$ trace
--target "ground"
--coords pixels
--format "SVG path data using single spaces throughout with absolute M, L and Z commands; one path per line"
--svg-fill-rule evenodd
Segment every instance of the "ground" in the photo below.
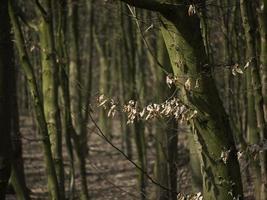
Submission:
M 92 199 L 99 200 L 103 199 L 108 200 L 124 199 L 126 200 L 139 199 L 139 194 L 137 184 L 137 169 L 122 155 L 110 145 L 95 133 L 89 133 L 88 143 L 90 150 L 86 162 L 87 176 L 89 192 Z M 21 131 L 23 146 L 23 154 L 25 169 L 25 174 L 28 188 L 31 190 L 31 195 L 32 199 L 48 199 L 45 174 L 44 164 L 41 143 L 35 126 L 33 126 L 33 122 L 30 117 L 23 116 L 20 121 L 21 125 Z M 182 190 L 188 191 L 190 186 L 188 183 L 188 153 L 183 142 L 179 142 L 179 150 L 181 159 L 178 164 L 180 166 L 179 177 L 184 184 L 180 184 Z M 153 146 L 153 140 L 148 141 L 148 157 L 149 163 L 148 172 L 153 178 L 153 170 L 155 162 L 155 152 Z M 115 135 L 112 141 L 120 149 L 121 143 L 119 135 Z M 152 195 L 156 186 L 149 182 L 148 185 L 148 196 Z M 68 169 L 68 164 L 66 151 L 64 151 L 64 156 L 67 160 L 64 164 Z M 8 200 L 16 199 L 14 195 L 8 195 Z M 77 187 L 79 187 L 79 178 L 77 175 L 76 180 Z M 68 172 L 66 169 L 65 173 L 68 177 Z
M 86 163 L 88 187 L 91 199 L 96 200 L 122 200 L 120 199 L 129 200 L 141 199 L 137 187 L 137 169 L 122 155 L 96 134 L 94 133 L 89 133 L 88 144 L 90 148 Z M 31 190 L 31 195 L 32 199 L 44 200 L 48 198 L 46 183 L 45 173 L 41 143 L 35 127 L 33 125 L 33 121 L 28 117 L 21 117 L 21 129 L 23 148 L 23 154 L 25 169 L 25 174 L 28 188 Z M 186 133 L 180 132 L 178 148 L 179 149 L 178 162 L 179 169 L 178 174 L 179 188 L 182 193 L 190 193 L 191 188 L 190 183 L 191 175 L 190 177 L 188 161 L 189 162 L 186 139 L 187 135 Z M 153 178 L 153 170 L 155 162 L 155 151 L 153 145 L 153 139 L 148 139 L 148 172 Z M 147 195 L 149 200 L 150 199 L 154 200 L 153 195 L 156 186 L 149 181 Z M 120 136 L 115 133 L 115 137 L 113 138 L 113 142 L 117 147 L 121 146 Z M 68 164 L 66 152 L 64 149 L 65 165 L 68 169 Z M 14 195 L 8 195 L 8 200 L 16 199 Z M 79 187 L 78 175 L 76 178 L 76 185 Z M 68 172 L 66 169 L 65 173 L 68 177 Z

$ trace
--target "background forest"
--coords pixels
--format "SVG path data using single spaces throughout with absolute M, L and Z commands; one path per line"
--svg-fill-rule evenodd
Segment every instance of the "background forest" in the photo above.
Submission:
M 26 0 L 2 0 L 0 6 L 0 200 L 9 199 L 27 200 L 31 199 L 74 200 L 133 199 L 146 200 L 267 200 L 267 11 L 267 0 Z

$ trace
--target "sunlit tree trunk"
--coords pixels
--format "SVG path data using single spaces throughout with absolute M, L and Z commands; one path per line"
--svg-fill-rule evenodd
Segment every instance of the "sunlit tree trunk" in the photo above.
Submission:
M 218 94 L 215 83 L 211 75 L 211 70 L 208 61 L 200 29 L 200 19 L 196 16 L 188 16 L 188 6 L 177 6 L 164 2 L 160 2 L 151 0 L 143 1 L 134 1 L 126 0 L 126 2 L 136 6 L 160 12 L 162 17 L 162 33 L 168 50 L 174 73 L 179 78 L 179 82 L 183 84 L 190 82 L 191 88 L 180 86 L 182 99 L 198 112 L 198 113 L 192 121 L 197 131 L 196 138 L 199 144 L 199 151 L 201 158 L 201 164 L 203 180 L 203 194 L 205 200 L 231 200 L 235 198 L 243 199 L 243 192 L 239 164 L 237 158 L 237 152 L 229 120 Z M 226 151 L 228 152 L 225 163 L 221 158 L 221 154 Z
M 64 200 L 64 189 L 65 191 L 64 182 L 64 173 L 62 153 L 62 142 L 61 125 L 59 112 L 58 99 L 58 65 L 56 62 L 56 56 L 55 43 L 53 21 L 54 12 L 52 10 L 52 0 L 46 0 L 42 2 L 45 10 L 46 8 L 46 15 L 40 18 L 39 26 L 41 53 L 42 75 L 42 84 L 43 102 L 44 112 L 46 119 L 51 146 L 52 154 L 57 175 L 60 189 L 60 195 Z M 41 12 L 40 15 L 44 15 Z
M 197 135 L 196 136 L 200 146 L 199 151 L 201 158 L 201 164 L 203 180 L 203 187 L 204 199 L 219 199 L 223 200 L 230 199 L 234 197 L 238 197 L 242 199 L 242 186 L 238 161 L 237 162 L 236 150 L 228 116 L 226 114 L 221 101 L 220 101 L 214 81 L 210 75 L 203 75 L 211 72 L 208 64 L 200 31 L 197 27 L 199 26 L 199 20 L 195 17 L 189 18 L 183 15 L 184 10 L 180 10 L 181 13 L 173 15 L 164 13 L 164 26 L 162 30 L 166 45 L 168 49 L 174 72 L 179 77 L 184 76 L 189 78 L 180 80 L 185 81 L 189 80 L 194 86 L 198 80 L 199 87 L 190 89 L 183 88 L 183 99 L 199 112 L 193 120 Z M 224 151 L 230 151 L 226 164 L 219 158 Z M 232 194 L 228 193 L 232 190 Z
M 51 200 L 59 200 L 59 190 L 56 173 L 53 160 L 51 149 L 51 144 L 49 138 L 48 130 L 44 112 L 42 105 L 42 103 L 38 89 L 36 79 L 34 74 L 32 65 L 31 65 L 30 61 L 24 41 L 24 37 L 20 26 L 18 18 L 14 9 L 13 2 L 9 1 L 9 14 L 11 21 L 13 27 L 16 45 L 20 62 L 28 81 L 28 85 L 30 90 L 31 96 L 33 100 L 34 106 L 35 111 L 38 124 L 42 138 L 43 145 L 46 170 L 48 181 L 48 188 Z
M 192 188 L 194 193 L 202 192 L 202 182 L 201 169 L 199 157 L 198 150 L 196 143 L 194 139 L 193 135 L 189 135 L 188 140 L 189 149 L 190 153 L 190 166 L 192 178 Z M 192 128 L 191 132 L 198 131 L 193 128 Z M 195 134 L 197 133 L 192 133 Z

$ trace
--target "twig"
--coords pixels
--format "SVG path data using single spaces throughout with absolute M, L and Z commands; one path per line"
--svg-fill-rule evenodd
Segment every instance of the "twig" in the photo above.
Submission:
M 92 116 L 90 112 L 89 111 L 89 116 L 95 126 L 101 135 L 102 138 L 116 150 L 122 155 L 132 164 L 146 176 L 152 183 L 165 190 L 176 194 L 177 196 L 178 194 L 178 193 L 167 187 L 159 183 L 150 176 L 144 169 L 140 167 L 133 161 L 120 149 L 113 144 L 105 135 L 96 122 Z

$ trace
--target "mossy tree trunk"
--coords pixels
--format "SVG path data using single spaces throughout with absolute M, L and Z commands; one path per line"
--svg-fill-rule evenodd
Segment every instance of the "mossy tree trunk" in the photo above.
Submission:
M 89 199 L 86 175 L 86 161 L 83 149 L 83 144 L 82 140 L 84 140 L 82 133 L 83 115 L 82 117 L 83 112 L 82 101 L 82 90 L 81 67 L 80 56 L 79 52 L 80 48 L 79 47 L 78 33 L 79 17 L 78 13 L 79 11 L 79 0 L 68 0 L 68 21 L 67 19 L 68 27 L 68 39 L 69 55 L 68 53 L 69 59 L 69 80 L 70 102 L 73 126 L 77 134 L 73 134 L 73 136 L 77 158 L 81 182 L 81 190 L 80 199 L 85 200 Z
M 264 103 L 265 119 L 267 122 L 267 0 L 259 0 L 258 10 L 257 10 L 259 14 L 258 15 L 259 28 L 260 36 L 260 64 L 262 75 L 262 84 Z
M 203 189 L 204 199 L 231 199 L 235 197 L 243 198 L 241 179 L 234 141 L 230 123 L 218 94 L 214 81 L 211 75 L 210 67 L 208 64 L 206 55 L 199 28 L 199 21 L 196 16 L 192 17 L 186 16 L 186 8 L 177 14 L 171 12 L 167 14 L 162 13 L 164 22 L 162 30 L 166 45 L 167 46 L 175 75 L 179 77 L 188 77 L 180 81 L 188 80 L 195 85 L 197 81 L 200 85 L 190 90 L 181 87 L 183 100 L 190 104 L 192 108 L 197 110 L 198 114 L 193 120 L 197 135 L 196 136 L 200 146 L 199 151 L 201 159 L 201 165 L 203 180 Z M 230 151 L 225 164 L 220 157 L 223 151 Z
M 265 118 L 265 124 L 267 121 L 267 1 L 265 0 L 259 0 L 259 4 L 258 11 L 259 15 L 258 15 L 260 38 L 260 66 L 262 77 L 261 75 L 262 85 L 263 107 Z M 267 162 L 265 158 L 265 165 L 262 166 L 263 167 L 265 166 L 265 169 L 262 170 L 264 175 L 263 180 L 262 191 L 260 191 L 265 193 L 261 199 L 266 198 L 267 198 L 266 179 L 267 165 L 266 167 Z M 267 135 L 266 131 L 264 134 L 264 138 L 260 138 L 266 140 Z M 266 153 L 262 156 L 266 157 L 267 153 L 265 152 Z
M 57 175 L 60 191 L 61 198 L 64 199 L 65 188 L 64 183 L 64 172 L 62 152 L 62 138 L 60 117 L 58 101 L 58 66 L 59 66 L 56 62 L 56 55 L 55 42 L 53 20 L 54 12 L 52 9 L 52 0 L 46 0 L 42 2 L 43 6 L 46 11 L 46 15 L 40 13 L 41 16 L 39 24 L 39 33 L 41 52 L 42 78 L 42 86 L 43 102 L 44 112 L 48 129 L 50 139 L 52 154 Z
M 218 94 L 216 86 L 211 74 L 211 67 L 209 65 L 204 45 L 201 34 L 200 25 L 200 19 L 196 16 L 188 16 L 188 6 L 175 5 L 170 2 L 164 2 L 149 0 L 143 1 L 137 0 L 135 1 L 125 0 L 125 2 L 136 6 L 160 12 L 162 19 L 162 32 L 169 54 L 173 69 L 175 75 L 180 78 L 179 82 L 184 83 L 189 81 L 192 87 L 189 89 L 183 86 L 179 87 L 181 91 L 181 97 L 191 108 L 196 110 L 198 113 L 192 121 L 197 131 L 196 139 L 199 143 L 199 147 L 198 151 L 200 155 L 203 180 L 203 194 L 205 200 L 231 200 L 235 198 L 243 199 L 243 192 L 239 164 L 237 158 L 237 152 L 229 120 Z M 222 153 L 228 151 L 226 163 L 221 158 Z
M 198 134 L 193 132 L 196 131 L 198 131 L 193 128 L 191 128 L 192 134 L 188 136 L 188 142 L 190 154 L 190 168 L 192 176 L 192 188 L 194 193 L 202 192 L 202 181 L 201 168 L 199 156 L 197 143 L 194 139 L 193 134 L 196 134 L 194 135 Z
M 168 142 L 166 131 L 164 131 L 168 129 L 165 119 L 159 124 L 161 125 L 156 125 L 155 131 L 156 131 L 155 138 L 156 136 L 156 165 L 156 169 L 155 174 L 157 182 L 166 187 L 169 188 L 169 184 L 168 167 L 168 153 L 167 155 L 168 150 L 167 146 Z M 164 100 L 164 98 L 167 98 L 165 79 L 165 75 L 159 67 L 156 66 L 152 66 L 156 68 L 155 71 L 155 75 L 156 81 L 155 79 L 156 88 L 158 88 L 158 92 L 156 97 L 159 102 L 165 101 Z M 170 65 L 168 58 L 168 54 L 162 37 L 159 33 L 158 35 L 157 42 L 157 58 L 162 65 L 168 67 L 166 66 Z M 159 200 L 166 200 L 170 199 L 169 195 L 169 191 L 162 189 L 161 187 L 155 186 L 156 192 L 156 199 Z
M 127 40 L 129 47 L 129 53 L 130 51 L 129 58 L 130 58 L 129 63 L 128 71 L 129 81 L 129 90 L 130 98 L 136 102 L 137 102 L 138 106 L 144 106 L 145 102 L 144 95 L 144 87 L 145 89 L 144 79 L 145 75 L 142 61 L 143 57 L 143 49 L 141 44 L 142 40 L 138 27 L 130 21 L 128 21 L 128 27 L 127 34 L 128 32 Z M 140 168 L 141 168 L 145 171 L 147 170 L 146 155 L 145 127 L 144 122 L 136 120 L 133 124 L 132 130 L 134 135 L 134 139 L 137 153 L 137 162 Z M 147 192 L 146 190 L 147 184 L 147 180 L 145 175 L 142 171 L 138 169 L 138 185 L 141 197 L 142 200 L 146 199 Z M 132 10 L 128 13 L 140 17 L 137 10 Z
M 95 46 L 94 45 L 93 31 L 94 27 L 94 11 L 95 7 L 94 6 L 95 0 L 85 0 L 86 6 L 86 13 L 89 13 L 88 19 L 84 22 L 88 24 L 87 26 L 87 30 L 88 34 L 86 38 L 85 45 L 84 49 L 89 48 L 87 49 L 89 50 L 84 52 L 84 57 L 88 57 L 88 62 L 86 62 L 85 78 L 84 83 L 84 94 L 82 103 L 83 107 L 82 114 L 83 112 L 82 118 L 83 120 L 81 134 L 81 138 L 82 152 L 83 150 L 85 156 L 88 155 L 87 139 L 88 137 L 87 133 L 88 131 L 88 121 L 89 117 L 88 113 L 90 109 L 90 105 L 92 93 L 93 84 L 93 55 Z
M 56 35 L 55 42 L 55 46 L 57 54 L 59 72 L 59 98 L 62 103 L 61 115 L 62 123 L 62 132 L 64 136 L 68 156 L 70 161 L 69 162 L 70 167 L 69 172 L 68 188 L 68 192 L 65 196 L 71 200 L 74 198 L 75 188 L 75 175 L 74 156 L 72 140 L 72 135 L 77 135 L 74 129 L 72 121 L 70 102 L 69 86 L 68 69 L 67 57 L 66 40 L 66 35 L 67 29 L 66 25 L 67 17 L 67 0 L 62 0 L 58 1 L 53 1 L 54 5 L 55 17 L 54 15 L 55 24 L 54 26 L 56 30 L 55 37 Z
M 253 140 L 254 142 L 258 141 L 257 130 L 258 130 L 260 138 L 260 141 L 264 141 L 267 136 L 267 129 L 264 114 L 264 109 L 263 98 L 262 93 L 261 80 L 259 72 L 259 63 L 257 58 L 256 35 L 256 24 L 255 20 L 252 16 L 254 11 L 253 6 L 251 1 L 245 0 L 240 0 L 240 7 L 242 20 L 245 33 L 246 45 L 246 59 L 250 62 L 250 66 L 248 70 L 248 80 L 252 82 L 247 84 L 252 84 L 252 88 L 253 94 L 249 95 L 254 95 L 254 110 L 255 108 L 257 126 L 254 128 L 258 128 L 254 132 Z M 267 154 L 266 150 L 264 150 L 259 152 L 260 161 L 261 165 L 260 170 L 261 168 L 261 189 L 256 188 L 257 193 L 260 191 L 260 195 L 260 199 L 266 199 L 267 189 L 266 185 L 267 167 Z M 259 170 L 259 168 L 256 164 L 255 169 Z M 260 185 L 257 182 L 256 187 Z M 260 174 L 256 172 L 256 176 Z M 256 194 L 258 198 L 259 194 Z
M 177 200 L 177 163 L 178 151 L 177 147 L 178 143 L 178 123 L 176 119 L 170 118 L 165 118 L 160 121 L 160 125 L 156 125 L 156 151 L 157 155 L 156 166 L 156 177 L 158 182 L 165 187 L 170 189 L 170 192 L 160 187 L 156 186 L 156 194 L 158 200 L 165 200 L 169 199 L 172 200 Z M 163 71 L 159 66 L 155 66 L 155 85 L 158 90 L 156 98 L 159 102 L 162 102 L 171 96 L 175 95 L 175 87 L 168 88 L 166 81 L 166 75 Z M 160 63 L 165 67 L 164 69 L 169 72 L 172 70 L 166 47 L 161 33 L 159 33 L 157 39 L 157 58 Z
M 129 25 L 129 21 L 125 18 L 124 14 L 126 7 L 125 5 L 121 3 L 121 13 L 120 17 L 121 19 L 120 23 L 121 27 L 122 43 L 122 47 L 124 48 L 120 48 L 120 55 L 121 59 L 120 68 L 120 84 L 121 94 L 120 96 L 121 106 L 123 106 L 124 102 L 130 99 L 130 89 L 127 87 L 126 80 L 131 80 L 130 74 L 128 71 L 128 66 L 130 66 L 131 58 L 130 60 L 131 54 L 130 56 L 129 38 L 127 33 L 128 29 L 127 26 Z M 122 128 L 123 134 L 122 132 L 123 142 L 122 140 L 125 153 L 130 157 L 128 158 L 132 158 L 132 144 L 131 137 L 132 131 L 131 127 L 126 124 L 128 118 L 124 115 L 122 115 Z
M 111 95 L 110 94 L 110 72 L 111 74 L 110 64 L 111 64 L 107 58 L 108 56 L 106 53 L 107 50 L 108 52 L 109 44 L 105 43 L 104 45 L 101 45 L 99 37 L 95 29 L 94 31 L 94 38 L 96 46 L 96 49 L 99 55 L 100 72 L 99 85 L 99 90 L 100 94 L 107 96 Z M 111 122 L 108 118 L 108 111 L 104 109 L 101 109 L 99 116 L 99 125 L 101 129 L 105 134 L 110 141 L 112 138 Z
M 33 68 L 31 64 L 24 41 L 24 37 L 22 32 L 18 18 L 14 9 L 13 1 L 9 1 L 9 5 L 8 8 L 9 14 L 13 28 L 16 45 L 20 62 L 23 69 L 28 82 L 29 89 L 33 100 L 35 112 L 41 136 L 42 136 L 42 140 L 44 151 L 44 155 L 46 170 L 48 181 L 48 188 L 50 196 L 50 199 L 55 200 L 59 200 L 59 189 L 57 180 L 56 171 L 54 165 L 51 149 L 51 145 L 49 137 L 47 125 L 41 99 L 40 97 L 40 93 L 37 86 L 37 82 L 34 73 Z

